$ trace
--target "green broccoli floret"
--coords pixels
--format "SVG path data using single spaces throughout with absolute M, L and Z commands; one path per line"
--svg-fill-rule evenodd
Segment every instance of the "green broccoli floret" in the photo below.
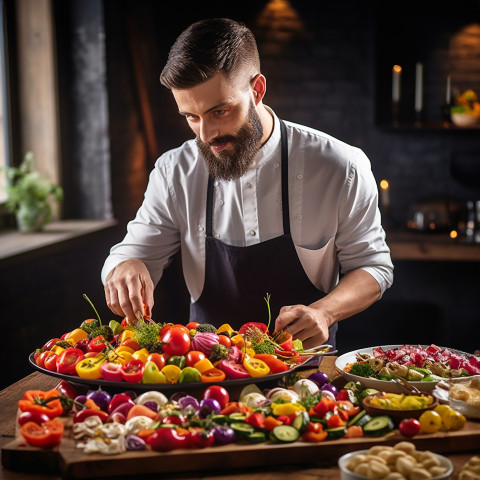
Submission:
M 269 342 L 263 341 L 265 342 L 257 343 L 252 343 L 252 347 L 256 354 L 275 354 L 275 349 L 273 345 Z
M 229 353 L 228 347 L 227 347 L 221 343 L 213 345 L 209 357 L 210 362 L 215 362 L 227 358 Z
M 58 346 L 63 348 L 66 349 L 72 346 L 68 341 L 64 340 L 60 340 L 55 343 L 55 346 Z
M 196 330 L 197 332 L 210 333 L 215 333 L 217 332 L 217 328 L 213 325 L 211 324 L 205 323 L 197 326 Z
M 138 342 L 140 348 L 146 348 L 149 352 L 158 351 L 158 337 L 161 327 L 162 326 L 154 322 L 150 323 L 139 322 L 135 327 L 134 339 Z
M 96 319 L 88 321 L 87 320 L 82 323 L 79 328 L 85 331 L 86 333 L 90 334 L 95 328 L 99 328 L 100 326 L 100 324 L 98 320 Z
M 377 378 L 377 374 L 373 369 L 368 363 L 354 363 L 351 368 L 349 373 L 366 378 L 370 377 Z
M 92 339 L 100 335 L 102 335 L 106 341 L 109 341 L 113 339 L 113 332 L 111 328 L 107 325 L 103 325 L 95 328 L 91 330 L 89 334 L 89 338 Z

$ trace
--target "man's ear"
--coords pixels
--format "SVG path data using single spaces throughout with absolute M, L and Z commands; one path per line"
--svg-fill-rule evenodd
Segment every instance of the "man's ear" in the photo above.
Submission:
M 252 81 L 252 90 L 253 92 L 255 105 L 257 105 L 262 100 L 265 95 L 266 91 L 266 78 L 261 74 L 257 74 Z

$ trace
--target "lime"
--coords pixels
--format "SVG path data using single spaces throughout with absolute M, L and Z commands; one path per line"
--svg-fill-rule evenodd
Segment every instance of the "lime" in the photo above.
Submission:
M 180 375 L 178 379 L 178 383 L 187 383 L 200 382 L 201 380 L 201 375 L 199 371 L 195 368 L 193 367 L 187 367 L 183 368 Z

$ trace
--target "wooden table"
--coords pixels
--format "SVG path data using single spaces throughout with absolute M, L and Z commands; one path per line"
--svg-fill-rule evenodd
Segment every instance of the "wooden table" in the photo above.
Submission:
M 161 475 L 162 480 L 189 480 L 193 479 L 212 480 L 309 480 L 320 478 L 327 480 L 337 480 L 341 477 L 338 468 L 334 466 L 320 466 L 290 465 L 275 468 L 275 458 L 271 458 L 271 467 L 266 468 L 242 469 L 233 473 L 229 471 L 206 471 Z M 15 421 L 17 410 L 17 403 L 25 391 L 31 389 L 47 390 L 54 387 L 58 382 L 56 378 L 35 372 L 10 386 L 0 392 L 0 448 L 15 439 Z M 2 467 L 0 473 L 0 480 L 60 480 L 62 476 L 36 473 L 13 472 Z M 472 451 L 445 455 L 451 459 L 455 467 L 453 479 L 455 479 L 465 462 L 474 455 L 479 453 L 479 448 Z M 116 480 L 136 478 L 153 480 L 159 478 L 159 474 L 151 475 L 121 477 L 115 476 Z M 325 357 L 321 370 L 326 371 L 331 370 L 333 359 Z M 480 431 L 480 423 L 477 427 Z

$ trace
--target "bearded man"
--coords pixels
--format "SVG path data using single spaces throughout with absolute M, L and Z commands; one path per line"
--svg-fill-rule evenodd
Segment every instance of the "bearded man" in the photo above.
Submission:
M 191 296 L 190 321 L 217 325 L 229 323 L 235 330 L 248 321 L 265 323 L 266 313 L 263 297 L 270 295 L 276 330 L 285 330 L 302 341 L 305 349 L 326 343 L 335 346 L 337 322 L 365 309 L 380 298 L 393 281 L 393 268 L 378 207 L 377 188 L 368 159 L 362 151 L 315 129 L 282 120 L 263 102 L 266 92 L 266 78 L 261 72 L 259 55 L 254 35 L 244 24 L 228 19 L 220 18 L 196 22 L 182 33 L 171 48 L 168 60 L 160 76 L 160 82 L 172 92 L 180 113 L 197 137 L 159 157 L 151 174 L 143 204 L 128 226 L 125 238 L 112 248 L 102 271 L 107 304 L 114 313 L 136 322 L 136 312 L 152 309 L 154 288 L 172 257 L 180 250 L 185 281 Z

